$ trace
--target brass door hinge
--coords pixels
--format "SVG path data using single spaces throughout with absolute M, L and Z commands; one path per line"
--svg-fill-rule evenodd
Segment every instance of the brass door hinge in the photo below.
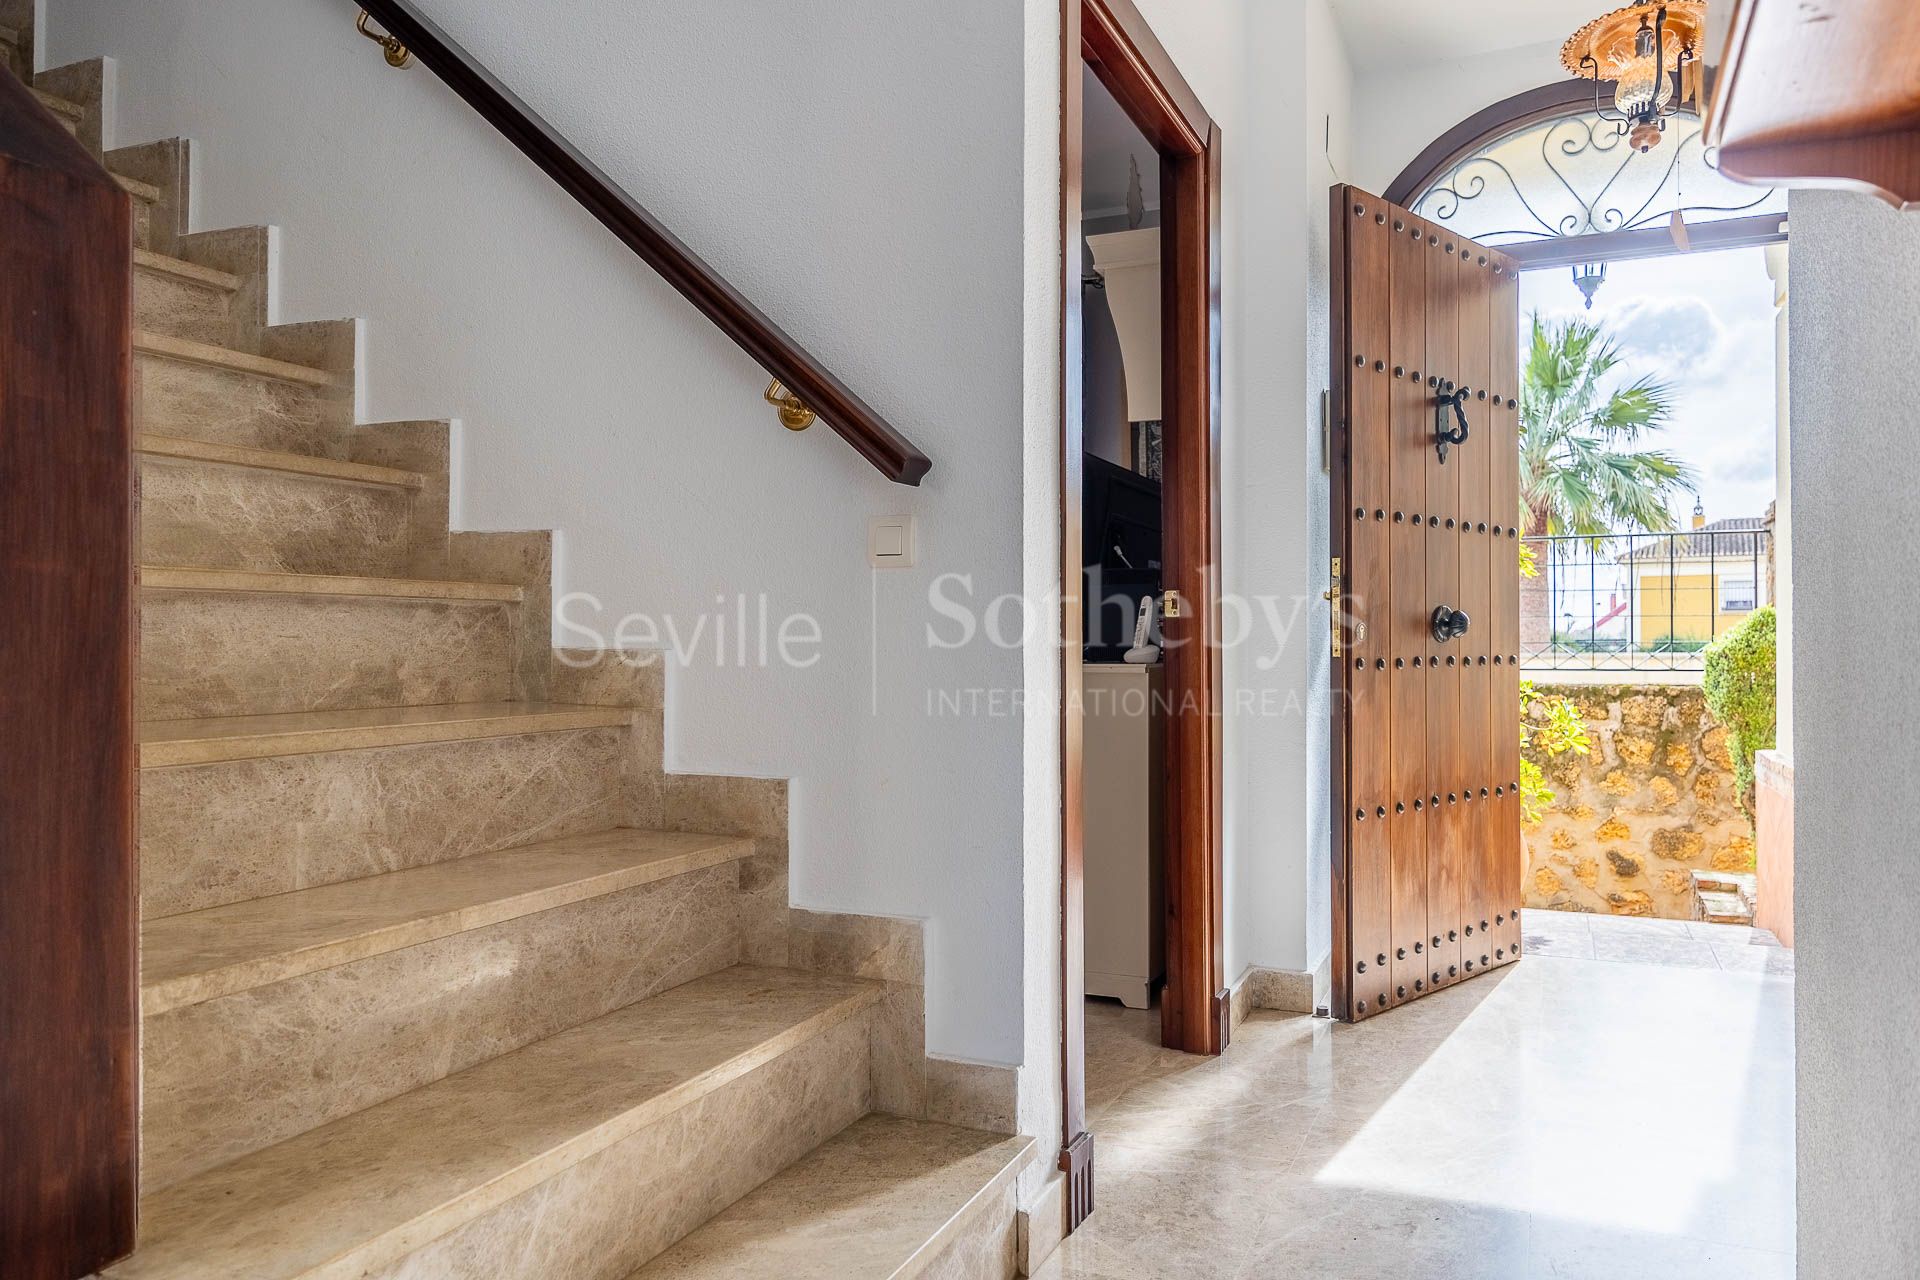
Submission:
M 1161 608 L 1161 617 L 1168 619 L 1176 619 L 1182 616 L 1183 607 L 1181 599 L 1177 590 L 1168 589 L 1162 593 Z
M 1330 617 L 1331 653 L 1334 658 L 1342 657 L 1342 635 L 1343 629 L 1341 615 L 1342 583 L 1342 566 L 1341 557 L 1331 557 L 1330 570 L 1330 589 L 1323 594 L 1330 605 L 1329 613 Z

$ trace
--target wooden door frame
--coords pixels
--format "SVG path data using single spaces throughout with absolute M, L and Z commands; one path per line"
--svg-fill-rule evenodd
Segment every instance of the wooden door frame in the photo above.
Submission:
M 1161 155 L 1162 171 L 1163 421 L 1163 583 L 1189 605 L 1186 617 L 1166 621 L 1166 697 L 1178 714 L 1167 714 L 1165 859 L 1167 979 L 1162 998 L 1162 1043 L 1188 1052 L 1218 1054 L 1231 1031 L 1223 946 L 1219 475 L 1220 391 L 1220 130 L 1131 0 L 1062 0 L 1061 226 L 1063 306 L 1062 327 L 1061 505 L 1063 1128 L 1060 1167 L 1068 1173 L 1069 1231 L 1092 1209 L 1092 1141 L 1086 1129 L 1083 924 L 1082 589 L 1082 310 L 1083 66 L 1090 68 Z

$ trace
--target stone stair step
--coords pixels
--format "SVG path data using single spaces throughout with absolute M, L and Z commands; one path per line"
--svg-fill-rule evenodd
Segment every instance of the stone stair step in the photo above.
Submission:
M 627 708 L 533 703 L 493 702 L 374 708 L 146 722 L 139 727 L 140 768 L 152 769 L 309 754 L 386 748 L 625 725 L 631 722 L 632 712 Z
M 402 576 L 417 554 L 413 502 L 429 479 L 420 473 L 317 456 L 149 434 L 139 437 L 142 506 L 140 527 L 142 559 L 150 563 L 275 572 Z
M 652 740 L 627 722 L 577 730 L 570 717 L 523 720 L 507 726 L 512 736 L 442 740 L 375 750 L 339 750 L 236 760 L 187 768 L 148 768 L 140 777 L 141 896 L 145 915 L 164 916 L 408 868 L 527 843 L 619 827 L 653 825 L 654 814 L 639 803 L 638 772 L 658 767 Z
M 619 1275 L 664 1245 L 647 1243 L 665 1221 L 680 1234 L 864 1111 L 867 1012 L 885 995 L 882 984 L 818 974 L 737 966 L 688 983 L 142 1197 L 140 1243 L 133 1256 L 103 1273 L 114 1280 L 388 1276 L 412 1254 L 418 1276 Z M 634 1207 L 631 1213 L 606 1213 L 609 1202 Z M 802 1085 L 820 1091 L 798 1104 Z
M 137 202 L 148 205 L 157 204 L 161 199 L 164 193 L 158 186 L 140 179 L 118 173 L 111 174 L 117 184 Z
M 421 473 L 321 456 L 273 450 L 150 433 L 140 435 L 137 448 L 144 455 L 280 472 L 304 477 L 414 490 L 422 488 L 427 480 Z
M 521 587 L 509 584 L 151 566 L 142 571 L 140 706 L 143 715 L 163 720 L 431 704 L 505 701 L 515 696 L 514 666 Z
M 155 241 L 155 215 L 166 194 L 158 185 L 117 171 L 109 164 L 109 172 L 118 185 L 131 197 L 134 247 L 138 249 L 152 249 Z
M 82 145 L 95 157 L 102 156 L 108 103 L 112 98 L 113 72 L 108 59 L 97 57 L 39 70 L 33 74 L 31 82 L 36 91 L 58 100 L 56 110 Z
M 120 173 L 113 173 L 114 180 L 132 197 L 132 216 L 134 247 L 138 249 L 151 247 L 155 239 L 155 213 L 162 200 L 164 194 L 158 186 Z
M 147 590 L 358 597 L 380 599 L 465 602 L 522 603 L 524 589 L 514 584 L 431 579 L 411 579 L 368 576 L 303 574 L 189 567 L 147 566 L 141 570 L 141 586 Z
M 1729 924 L 1751 924 L 1753 919 L 1753 909 L 1738 895 L 1704 891 L 1696 895 L 1694 918 L 1703 922 Z
M 580 851 L 567 842 L 517 855 L 489 854 L 155 921 L 143 944 L 143 963 L 162 977 L 142 994 L 174 1003 L 143 1016 L 142 1180 L 149 1191 L 161 1188 L 740 961 L 739 865 L 752 843 L 627 831 Z
M 68 132 L 78 137 L 87 109 L 82 105 L 57 96 L 35 86 L 32 91 L 37 100 L 59 119 Z
M 620 828 L 482 853 L 438 863 L 145 921 L 142 930 L 142 1013 L 149 1016 L 553 908 L 752 856 L 753 840 L 730 836 Z
M 350 417 L 351 380 L 331 372 L 215 344 L 139 329 L 132 338 L 141 387 L 143 431 L 267 450 L 322 454 L 338 454 L 337 438 Z
M 154 356 L 266 379 L 313 387 L 330 387 L 338 384 L 337 376 L 329 372 L 218 345 L 136 329 L 132 337 L 135 354 Z
M 1014 1266 L 1014 1180 L 1036 1153 L 1036 1141 L 887 1116 L 869 1116 L 859 1121 L 721 1213 L 664 1254 L 632 1274 L 630 1280 L 719 1280 L 755 1276 L 800 1280 L 902 1280 L 919 1275 L 1012 1275 Z M 989 1258 L 1000 1266 L 976 1265 Z
M 137 247 L 134 252 L 134 324 L 136 329 L 216 345 L 229 342 L 233 336 L 232 300 L 243 281 L 231 273 Z
M 146 275 L 173 279 L 216 293 L 232 293 L 240 287 L 240 278 L 234 274 L 176 257 L 142 249 L 134 252 L 134 264 L 136 271 Z
M 1751 872 L 1727 872 L 1708 870 L 1692 870 L 1691 876 L 1695 889 L 1737 894 L 1751 894 L 1757 887 L 1757 875 Z
M 168 142 L 115 149 L 104 154 L 102 158 L 106 168 L 132 200 L 133 244 L 134 248 L 165 251 L 175 246 L 181 226 L 185 191 L 169 187 L 183 187 L 184 183 L 172 182 L 167 186 L 137 174 L 144 173 L 154 177 L 164 176 L 164 171 L 142 166 L 144 162 L 153 161 L 162 151 L 179 151 Z
M 1705 922 L 1740 924 L 1752 924 L 1757 898 L 1757 877 L 1752 873 L 1693 870 L 1691 875 L 1694 891 L 1694 918 Z

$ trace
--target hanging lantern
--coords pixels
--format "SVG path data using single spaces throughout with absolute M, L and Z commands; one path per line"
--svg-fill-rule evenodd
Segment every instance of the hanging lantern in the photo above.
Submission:
M 1588 23 L 1562 45 L 1562 64 L 1572 75 L 1593 80 L 1596 114 L 1614 123 L 1635 148 L 1645 153 L 1661 141 L 1667 119 L 1690 104 L 1697 105 L 1700 82 L 1700 52 L 1707 0 L 1668 0 L 1627 6 Z M 1602 104 L 1599 85 L 1608 79 L 1615 83 L 1612 106 Z
M 1573 282 L 1584 296 L 1586 309 L 1591 310 L 1596 292 L 1606 279 L 1608 265 L 1604 262 L 1577 264 L 1571 268 Z

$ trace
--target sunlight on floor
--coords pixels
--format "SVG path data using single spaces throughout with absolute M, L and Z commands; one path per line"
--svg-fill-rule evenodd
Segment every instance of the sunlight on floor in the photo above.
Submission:
M 1236 1031 L 1228 1053 L 1212 1060 L 1160 1049 L 1155 1015 L 1088 1003 L 1088 1096 L 1096 1156 L 1096 1212 L 1041 1272 L 1043 1280 L 1220 1277 L 1224 1280 L 1487 1277 L 1697 1280 L 1790 1280 L 1794 1273 L 1792 956 L 1757 931 L 1668 921 L 1632 921 L 1526 912 L 1527 959 L 1353 1027 L 1296 1015 L 1257 1013 Z
M 1314 1174 L 1315 1182 L 1547 1214 L 1566 1221 L 1684 1235 L 1700 1214 L 1735 1193 L 1747 1160 L 1747 1083 L 1766 1066 L 1755 1061 L 1762 981 L 1725 982 L 1715 973 L 1709 1000 L 1699 970 L 1628 967 L 1602 973 L 1611 989 L 1595 990 L 1590 977 L 1574 992 L 1554 969 L 1565 962 L 1546 960 L 1511 975 L 1463 1020 L 1343 1147 Z

